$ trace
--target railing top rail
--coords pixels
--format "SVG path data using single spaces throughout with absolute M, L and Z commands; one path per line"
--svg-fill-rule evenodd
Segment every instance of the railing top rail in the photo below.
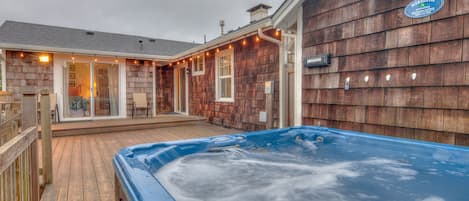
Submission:
M 18 135 L 13 138 L 6 143 L 1 146 L 0 147 L 0 173 L 1 173 L 11 165 L 21 153 L 25 151 L 38 137 L 37 127 L 30 127 L 22 132 Z

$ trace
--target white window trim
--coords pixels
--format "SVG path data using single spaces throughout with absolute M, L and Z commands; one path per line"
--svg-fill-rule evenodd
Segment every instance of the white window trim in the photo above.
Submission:
M 2 49 L 0 49 L 0 66 L 1 74 L 0 81 L 2 84 L 2 88 L 1 86 L 0 91 L 6 91 L 7 87 L 6 89 L 6 51 Z
M 204 54 L 199 54 L 201 55 L 196 55 L 192 62 L 192 76 L 197 76 L 204 75 L 205 73 L 205 58 Z M 195 61 L 199 58 L 196 57 L 201 57 L 202 59 L 202 69 L 203 70 L 199 71 L 194 70 L 196 69 L 194 63 L 195 65 Z
M 216 98 L 216 102 L 230 102 L 230 103 L 234 102 L 235 89 L 234 84 L 234 50 L 232 49 L 226 49 L 215 54 L 215 86 Z M 231 72 L 229 76 L 228 75 L 224 76 L 219 76 L 219 71 L 218 73 L 219 65 L 219 61 L 220 57 L 226 56 L 228 55 L 232 56 L 231 57 Z M 219 81 L 220 78 L 228 78 L 231 77 L 231 97 L 229 98 L 221 98 L 220 96 Z

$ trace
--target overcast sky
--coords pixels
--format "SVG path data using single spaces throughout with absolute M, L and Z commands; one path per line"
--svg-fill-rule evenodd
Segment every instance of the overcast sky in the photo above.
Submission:
M 234 29 L 249 23 L 249 15 L 246 10 L 260 3 L 264 3 L 272 6 L 270 15 L 279 7 L 283 0 L 72 0 L 0 0 L 0 23 L 10 20 L 69 27 L 99 31 L 137 35 L 158 38 L 188 41 L 202 43 L 204 34 L 207 34 L 208 40 L 215 38 L 221 33 L 218 23 L 221 18 L 225 20 L 225 30 Z

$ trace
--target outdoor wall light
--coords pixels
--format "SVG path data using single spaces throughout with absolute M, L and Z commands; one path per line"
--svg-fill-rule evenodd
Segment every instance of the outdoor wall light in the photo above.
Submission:
M 24 53 L 22 51 L 20 54 L 20 58 L 24 58 Z
M 391 79 L 391 74 L 387 74 L 386 77 L 386 81 L 390 81 Z
M 206 52 L 206 56 L 210 56 L 210 52 Z
M 114 62 L 117 63 L 120 61 L 117 59 L 115 59 Z
M 347 77 L 345 80 L 345 84 L 344 89 L 346 90 L 350 90 L 350 77 Z
M 412 73 L 411 78 L 412 80 L 416 80 L 417 76 L 417 74 L 416 73 Z
M 369 76 L 368 75 L 364 77 L 364 81 L 367 83 L 369 80 Z
M 95 57 L 94 62 L 98 62 L 98 58 L 96 58 Z
M 242 44 L 244 47 L 245 45 L 246 47 L 247 43 L 246 39 L 243 39 Z
M 39 61 L 43 63 L 47 63 L 51 60 L 50 59 L 48 55 L 41 55 L 43 56 L 39 56 Z

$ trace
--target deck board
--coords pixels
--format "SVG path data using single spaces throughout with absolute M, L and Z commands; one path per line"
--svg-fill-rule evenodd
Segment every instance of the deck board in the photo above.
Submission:
M 85 135 L 61 137 L 53 138 L 53 159 L 54 183 L 48 191 L 56 195 L 46 195 L 44 201 L 58 200 L 63 201 L 114 201 L 114 173 L 112 165 L 112 158 L 117 151 L 124 147 L 138 144 L 198 138 L 229 133 L 234 133 L 240 131 L 215 126 L 205 123 L 198 123 L 189 125 L 143 130 Z

